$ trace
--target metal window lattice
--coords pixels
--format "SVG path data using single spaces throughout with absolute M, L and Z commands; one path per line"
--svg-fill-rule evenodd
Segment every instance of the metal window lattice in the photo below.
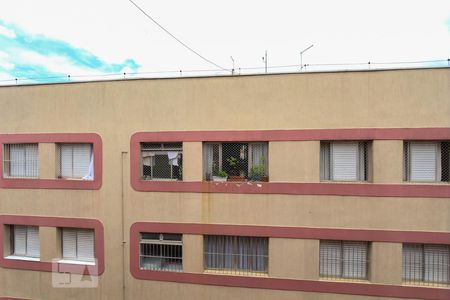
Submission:
M 39 174 L 38 169 L 38 144 L 4 144 L 3 167 L 3 173 L 5 177 L 18 178 L 37 178 Z
M 176 272 L 182 272 L 182 234 L 171 234 L 141 233 L 140 240 L 140 268 L 143 270 L 167 271 Z
M 183 156 L 182 143 L 141 143 L 141 177 L 145 180 L 182 180 L 182 174 Z
M 450 142 L 446 141 L 408 141 L 404 143 L 404 169 L 403 176 L 405 181 L 428 182 L 450 182 Z
M 251 275 L 256 276 L 268 273 L 268 238 L 260 237 L 219 236 L 207 236 L 204 237 L 204 265 L 207 270 L 210 270 L 237 275 Z
M 369 181 L 370 161 L 370 141 L 323 141 L 320 146 L 320 172 L 321 180 L 342 181 Z
M 402 259 L 402 277 L 404 283 L 414 285 L 439 286 L 450 286 L 450 245 L 426 244 L 403 244 Z
M 369 243 L 364 241 L 343 241 L 325 240 L 320 242 L 320 277 L 328 279 L 355 279 L 362 280 L 367 279 L 369 261 L 368 257 Z
M 253 142 L 251 143 L 237 142 L 231 143 L 204 143 L 204 150 L 203 160 L 204 168 L 204 179 L 208 181 L 215 180 L 219 177 L 233 181 L 244 181 L 248 180 L 257 181 L 268 181 L 268 149 L 267 142 Z

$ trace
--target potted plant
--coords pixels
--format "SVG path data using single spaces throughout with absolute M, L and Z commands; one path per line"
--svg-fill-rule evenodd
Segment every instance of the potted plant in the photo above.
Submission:
M 252 166 L 250 170 L 250 177 L 249 175 L 250 180 L 255 181 L 269 182 L 268 181 L 268 176 L 266 175 L 265 164 L 265 159 L 262 155 L 259 163 Z
M 213 175 L 213 177 L 212 175 L 213 181 L 218 182 L 223 182 L 227 181 L 228 174 L 225 171 L 221 170 L 217 172 L 217 175 Z
M 236 158 L 232 156 L 227 159 L 230 169 L 230 175 L 228 179 L 230 181 L 245 181 L 245 176 L 240 175 L 238 168 L 238 162 Z

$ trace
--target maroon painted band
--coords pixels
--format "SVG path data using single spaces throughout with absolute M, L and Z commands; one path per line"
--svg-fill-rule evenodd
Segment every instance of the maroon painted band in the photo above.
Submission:
M 80 180 L 50 179 L 37 179 L 31 178 L 27 179 L 11 178 L 5 178 L 2 171 L 0 174 L 0 188 L 39 189 L 100 189 L 102 182 L 102 139 L 98 134 L 94 133 L 34 133 L 30 134 L 0 134 L 0 165 L 0 170 L 3 170 L 3 144 L 26 143 L 93 143 L 94 167 L 94 180 Z
M 227 182 L 223 183 L 211 182 L 184 182 L 148 181 L 140 179 L 140 142 L 170 142 L 235 141 L 297 141 L 320 140 L 450 140 L 450 128 L 363 128 L 361 129 L 316 129 L 294 130 L 266 130 L 244 131 L 184 131 L 162 132 L 144 132 L 136 133 L 132 136 L 130 144 L 131 164 L 130 172 L 131 185 L 136 191 L 159 192 L 223 193 L 276 194 L 303 195 L 327 195 L 350 196 L 387 197 L 415 197 L 450 198 L 450 185 L 402 184 L 345 183 L 288 183 L 280 182 L 258 183 L 235 183 Z
M 132 225 L 130 231 L 130 271 L 133 277 L 137 279 L 208 285 L 282 290 L 325 293 L 330 293 L 384 297 L 434 299 L 445 300 L 450 299 L 450 289 L 387 285 L 367 283 L 336 282 L 312 280 L 234 276 L 216 274 L 194 273 L 187 273 L 141 270 L 139 266 L 139 232 L 156 232 L 194 234 L 236 235 L 247 236 L 258 236 L 286 238 L 356 240 L 398 242 L 437 243 L 450 244 L 450 233 L 372 230 L 333 229 L 315 228 L 232 225 L 173 223 L 159 223 L 139 222 Z
M 104 248 L 104 233 L 103 224 L 98 220 L 94 219 L 53 217 L 35 216 L 3 215 L 0 215 L 0 240 L 1 244 L 0 251 L 0 267 L 5 268 L 30 270 L 52 272 L 52 262 L 44 261 L 33 261 L 6 259 L 3 246 L 5 225 L 25 225 L 49 227 L 85 228 L 94 230 L 94 238 L 95 242 L 94 249 L 95 257 L 97 260 L 97 265 L 95 266 L 86 265 L 87 271 L 92 275 L 101 275 L 104 271 L 105 267 Z M 63 263 L 58 263 L 58 270 L 62 270 L 65 272 L 80 274 L 80 266 Z

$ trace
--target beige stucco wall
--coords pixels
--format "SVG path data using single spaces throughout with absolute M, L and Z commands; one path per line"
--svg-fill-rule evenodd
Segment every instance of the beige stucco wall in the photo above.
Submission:
M 395 140 L 376 140 L 372 142 L 372 149 L 373 183 L 401 183 L 403 180 L 403 141 Z
M 369 277 L 371 282 L 383 284 L 395 284 L 400 285 L 402 282 L 402 243 L 391 243 L 371 242 L 370 263 L 370 273 Z
M 277 182 L 320 182 L 320 141 L 291 141 L 289 142 L 269 142 L 269 171 L 270 181 Z
M 293 226 L 438 231 L 450 232 L 450 203 L 449 199 L 413 198 L 316 196 L 227 194 L 155 193 L 135 192 L 129 185 L 129 148 L 131 134 L 142 131 L 288 129 L 324 128 L 421 127 L 450 127 L 450 69 L 369 72 L 326 73 L 187 79 L 144 80 L 14 87 L 0 87 L 0 133 L 94 132 L 100 134 L 103 142 L 103 182 L 101 190 L 54 190 L 0 189 L 0 214 L 78 217 L 99 219 L 105 227 L 105 270 L 97 289 L 52 289 L 51 273 L 4 269 L 0 268 L 0 296 L 4 295 L 37 299 L 122 299 L 123 275 L 127 299 L 145 299 L 150 295 L 155 299 L 350 299 L 347 295 L 338 295 L 219 287 L 134 280 L 129 273 L 129 228 L 136 221 L 150 221 Z M 272 181 L 319 182 L 319 141 L 305 142 L 274 142 L 269 144 L 269 174 Z M 305 255 L 317 255 L 317 241 L 282 240 L 271 243 L 271 259 L 286 265 L 279 251 L 286 244 L 301 249 L 293 257 L 295 263 L 285 268 L 274 266 L 272 271 L 280 276 L 314 278 L 316 270 L 311 270 L 314 260 L 306 261 Z M 374 182 L 401 183 L 401 141 L 378 141 L 373 143 Z M 202 179 L 201 143 L 184 143 L 184 180 L 193 181 Z M 186 236 L 184 242 L 192 250 L 184 268 L 197 272 L 201 272 L 201 236 Z M 41 176 L 54 177 L 54 144 L 40 144 Z M 381 259 L 386 254 L 398 253 L 396 246 L 378 245 L 380 266 L 390 264 L 397 269 L 400 257 L 388 262 Z M 45 228 L 43 240 L 55 244 L 55 232 Z M 285 151 L 299 154 L 299 164 L 292 165 Z M 48 258 L 59 245 L 45 246 L 43 251 Z M 374 271 L 373 276 L 381 282 L 397 280 L 393 277 L 383 277 Z M 122 249 L 125 249 L 125 271 L 122 267 Z M 123 247 L 121 233 L 123 228 L 125 234 Z M 122 205 L 125 223 L 122 228 Z M 316 254 L 306 254 L 315 248 Z M 357 297 L 361 299 L 376 299 L 369 297 Z
M 274 277 L 310 280 L 319 280 L 319 240 L 295 239 L 274 238 L 270 238 L 269 243 L 269 276 Z

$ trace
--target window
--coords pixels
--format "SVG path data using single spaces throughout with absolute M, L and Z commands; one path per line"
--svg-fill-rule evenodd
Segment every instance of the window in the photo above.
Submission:
M 63 260 L 76 261 L 90 262 L 94 262 L 94 230 L 90 229 L 63 228 L 61 233 L 62 237 L 62 256 Z
M 335 279 L 335 278 L 356 279 L 367 279 L 369 243 L 364 241 L 346 241 L 322 240 L 320 243 L 320 276 L 324 278 Z
M 89 180 L 93 180 L 93 161 L 92 144 L 58 144 L 57 151 L 58 156 L 57 163 L 57 173 L 58 178 L 69 178 Z
M 204 180 L 224 181 L 228 178 L 229 181 L 243 181 L 247 179 L 257 181 L 268 181 L 268 174 L 267 170 L 268 162 L 268 148 L 266 142 L 259 142 L 255 143 L 204 143 L 204 150 L 203 161 L 204 167 Z
M 141 143 L 141 158 L 142 166 L 141 173 L 142 179 L 149 180 L 182 180 L 182 143 Z
M 39 173 L 38 170 L 38 144 L 4 144 L 4 151 L 3 164 L 4 168 L 3 173 L 5 177 L 22 178 L 37 178 Z
M 404 142 L 404 181 L 433 182 L 450 182 L 450 142 L 423 142 L 420 141 L 416 142 Z
M 145 233 L 141 233 L 140 238 L 140 268 L 143 270 L 169 271 L 176 272 L 182 272 L 182 235 L 180 234 Z
M 251 274 L 255 275 L 267 273 L 268 269 L 268 238 L 260 237 L 223 236 L 212 236 L 208 235 L 204 237 L 204 265 L 207 270 L 218 270 L 242 275 Z
M 40 250 L 39 229 L 37 226 L 11 225 L 11 255 L 17 257 L 21 257 L 40 258 Z
M 321 142 L 321 156 L 320 160 L 321 166 L 321 180 L 346 181 L 365 181 L 369 180 L 369 142 L 364 141 L 360 142 Z
M 450 245 L 426 244 L 403 244 L 402 263 L 402 278 L 405 283 L 422 285 L 425 284 L 432 285 L 434 284 L 450 286 L 450 279 L 449 275 L 450 269 Z

